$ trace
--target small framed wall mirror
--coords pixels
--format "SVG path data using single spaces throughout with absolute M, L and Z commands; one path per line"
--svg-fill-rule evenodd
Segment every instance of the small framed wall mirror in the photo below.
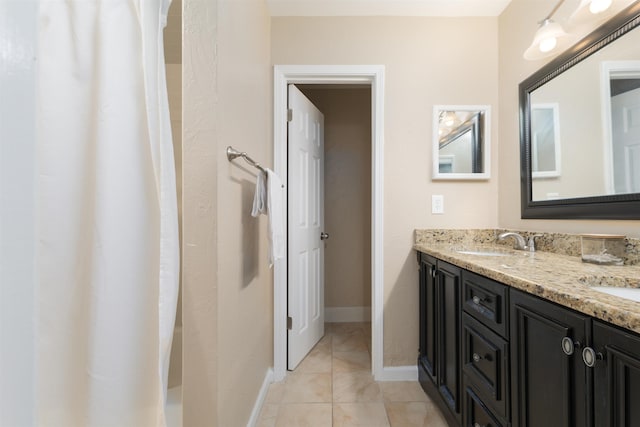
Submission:
M 433 111 L 433 169 L 432 180 L 486 180 L 490 178 L 490 107 L 486 105 L 435 105 Z

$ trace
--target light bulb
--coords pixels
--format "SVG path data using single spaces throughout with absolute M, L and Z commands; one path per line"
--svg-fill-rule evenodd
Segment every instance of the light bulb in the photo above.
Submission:
M 544 53 L 549 52 L 555 48 L 557 44 L 557 39 L 554 37 L 547 37 L 549 38 L 542 39 L 539 44 L 539 50 Z
M 597 14 L 603 12 L 608 9 L 611 5 L 612 4 L 612 0 L 592 0 L 589 5 L 589 9 L 592 14 Z
M 540 59 L 551 55 L 559 46 L 562 41 L 566 41 L 568 35 L 559 23 L 555 22 L 549 18 L 545 18 L 540 24 L 540 28 L 536 31 L 533 42 L 525 52 L 523 57 L 528 60 Z
M 446 113 L 443 120 L 444 125 L 448 127 L 452 127 L 457 121 L 457 117 L 455 112 L 451 111 L 447 112 Z

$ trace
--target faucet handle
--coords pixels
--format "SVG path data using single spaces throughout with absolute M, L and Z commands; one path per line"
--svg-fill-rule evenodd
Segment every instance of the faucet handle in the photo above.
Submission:
M 530 252 L 534 252 L 536 251 L 535 244 L 535 238 L 544 236 L 540 234 L 537 234 L 529 236 L 528 240 L 527 247 Z
M 516 232 L 504 232 L 498 236 L 498 240 L 503 240 L 507 238 L 508 237 L 512 237 L 514 240 L 514 249 L 519 250 L 526 250 L 527 248 L 526 241 L 524 237 L 518 233 Z

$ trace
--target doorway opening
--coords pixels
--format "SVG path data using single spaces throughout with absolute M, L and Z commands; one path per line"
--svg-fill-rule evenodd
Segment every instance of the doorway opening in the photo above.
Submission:
M 372 372 L 376 380 L 383 380 L 383 203 L 383 126 L 384 66 L 276 66 L 274 70 L 274 169 L 284 182 L 288 182 L 287 145 L 287 88 L 289 84 L 310 85 L 365 85 L 370 89 L 371 122 L 370 171 L 370 212 L 371 306 L 371 344 Z M 274 269 L 274 381 L 281 381 L 286 376 L 287 360 L 287 281 L 288 259 L 284 258 L 275 262 Z M 289 200 L 284 200 L 285 205 Z
M 371 85 L 295 85 L 300 93 L 289 91 L 289 109 L 293 110 L 289 127 L 289 247 L 289 315 L 292 319 L 292 329 L 288 333 L 288 370 L 292 370 L 301 356 L 311 360 L 324 351 L 326 346 L 310 351 L 322 336 L 321 332 L 312 342 L 303 342 L 297 329 L 304 323 L 313 326 L 314 312 L 318 315 L 317 320 L 324 323 L 325 342 L 329 342 L 334 334 L 334 348 L 355 351 L 364 362 L 360 367 L 371 366 L 371 126 Z M 318 142 L 323 154 L 319 159 L 323 173 L 317 173 L 322 183 L 309 186 L 309 194 L 303 198 L 313 200 L 316 188 L 320 189 L 323 209 L 319 214 L 322 232 L 320 246 L 323 271 L 316 276 L 323 281 L 317 285 L 322 288 L 316 295 L 325 295 L 319 310 L 314 310 L 314 293 L 307 290 L 308 319 L 298 322 L 303 310 L 297 310 L 295 294 L 305 285 L 311 289 L 313 280 L 299 281 L 299 272 L 294 271 L 299 264 L 300 251 L 297 237 L 299 208 L 296 210 L 300 177 L 295 175 L 302 169 L 298 162 L 296 139 L 303 107 L 296 108 L 292 103 L 291 95 L 305 96 L 324 118 L 320 126 Z M 349 338 L 350 344 L 342 345 L 343 335 Z

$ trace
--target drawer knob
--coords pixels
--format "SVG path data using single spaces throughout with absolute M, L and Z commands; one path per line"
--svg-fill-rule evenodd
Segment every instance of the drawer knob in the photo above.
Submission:
M 473 426 L 474 427 L 487 427 L 483 425 L 482 425 L 479 423 L 475 422 Z
M 477 305 L 479 305 L 481 301 L 480 297 L 478 296 L 473 296 L 472 299 L 473 303 Z
M 474 362 L 479 362 L 482 358 L 483 357 L 476 353 L 473 353 L 472 357 Z

